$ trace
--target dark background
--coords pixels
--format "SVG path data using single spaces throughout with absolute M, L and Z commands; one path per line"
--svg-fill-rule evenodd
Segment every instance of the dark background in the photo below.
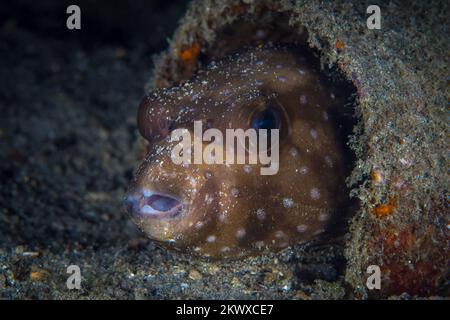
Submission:
M 135 233 L 122 209 L 121 198 L 138 162 L 138 135 L 135 122 L 137 105 L 144 94 L 144 88 L 151 75 L 154 55 L 167 47 L 168 41 L 186 7 L 186 2 L 182 1 L 31 1 L 20 0 L 0 6 L 0 182 L 0 245 L 6 249 L 24 245 L 27 250 L 59 250 L 68 246 L 106 246 L 129 239 L 129 233 Z M 66 25 L 66 7 L 75 3 L 81 7 L 81 30 L 67 30 Z

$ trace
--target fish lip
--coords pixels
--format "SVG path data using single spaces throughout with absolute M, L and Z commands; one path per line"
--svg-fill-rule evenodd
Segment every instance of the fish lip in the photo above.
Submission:
M 131 192 L 125 197 L 124 202 L 127 211 L 134 217 L 142 219 L 150 219 L 155 220 L 180 218 L 182 216 L 187 212 L 187 205 L 178 197 L 161 192 L 147 189 L 142 189 L 142 190 Z M 171 203 L 171 207 L 167 210 L 160 210 L 151 206 L 160 199 L 168 201 Z

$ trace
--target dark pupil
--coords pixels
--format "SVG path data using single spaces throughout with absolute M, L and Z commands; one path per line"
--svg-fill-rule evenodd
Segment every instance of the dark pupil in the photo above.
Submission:
M 255 113 L 252 118 L 251 123 L 251 127 L 255 129 L 268 129 L 266 130 L 275 129 L 279 129 L 280 124 L 279 122 L 279 118 L 277 112 L 272 108 L 266 108 L 266 109 L 260 112 Z

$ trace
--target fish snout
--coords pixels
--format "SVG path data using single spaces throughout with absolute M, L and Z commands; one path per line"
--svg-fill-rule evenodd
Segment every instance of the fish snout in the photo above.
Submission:
M 152 239 L 164 242 L 171 242 L 179 233 L 180 222 L 187 209 L 187 205 L 181 199 L 174 195 L 169 193 L 165 193 L 147 188 L 139 186 L 130 190 L 125 197 L 124 204 L 128 212 L 137 225 Z
M 180 167 L 172 163 L 170 156 L 170 148 L 165 148 L 169 145 L 167 141 L 161 141 L 150 149 L 149 153 L 141 165 L 136 174 L 134 181 L 132 182 L 124 199 L 125 208 L 133 219 L 143 231 L 153 239 L 165 242 L 169 242 L 179 237 L 189 227 L 189 223 L 192 219 L 191 214 L 192 202 L 195 197 L 197 189 L 201 185 L 199 184 L 192 186 L 192 179 L 187 179 L 189 175 L 179 173 Z
M 169 219 L 178 217 L 182 213 L 186 206 L 183 202 L 173 195 L 163 193 L 144 188 L 140 188 L 129 192 L 125 199 L 125 205 L 129 213 L 136 217 L 154 219 Z

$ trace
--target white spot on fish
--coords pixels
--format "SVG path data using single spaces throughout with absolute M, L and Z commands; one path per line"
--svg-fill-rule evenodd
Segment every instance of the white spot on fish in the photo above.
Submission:
M 243 228 L 239 228 L 241 229 L 238 229 L 236 233 L 236 237 L 239 238 L 239 239 L 244 237 L 246 233 L 245 229 Z
M 303 105 L 307 103 L 307 97 L 305 95 L 301 95 L 300 98 L 300 103 Z
M 211 235 L 207 237 L 206 241 L 209 243 L 214 243 L 216 241 L 216 237 L 215 235 Z
M 316 200 L 320 198 L 320 192 L 318 188 L 312 188 L 310 191 L 310 195 L 312 199 Z
M 289 149 L 289 154 L 293 157 L 297 157 L 299 153 L 298 149 L 294 147 L 293 147 Z
M 329 214 L 323 213 L 319 214 L 319 218 L 318 216 L 319 221 L 327 221 L 329 218 Z
M 282 238 L 286 236 L 284 232 L 280 230 L 279 230 L 275 232 L 275 237 L 280 239 L 281 238 Z
M 286 208 L 293 208 L 294 206 L 294 202 L 292 198 L 284 198 L 283 201 L 283 206 Z
M 257 209 L 256 214 L 258 219 L 260 220 L 264 220 L 266 218 L 266 214 L 265 210 L 260 208 L 261 209 Z
M 326 155 L 328 156 L 324 156 L 326 157 L 324 158 L 327 165 L 331 168 L 333 168 L 333 162 L 330 156 Z
M 200 221 L 199 221 L 195 224 L 195 228 L 197 229 L 201 229 L 204 225 L 204 222 Z
M 317 131 L 315 129 L 311 129 L 310 132 L 310 134 L 313 139 L 317 139 L 318 135 Z
M 296 228 L 299 233 L 304 233 L 308 228 L 308 226 L 303 224 L 299 225 Z
M 223 213 L 223 212 L 219 214 L 219 220 L 221 223 L 225 223 L 227 221 L 227 217 L 226 213 Z
M 300 169 L 300 173 L 304 175 L 307 173 L 308 173 L 309 170 L 307 166 L 302 166 Z
M 209 205 L 210 204 L 212 203 L 214 199 L 210 194 L 206 194 L 205 197 L 205 203 Z
M 206 179 L 207 179 L 211 178 L 213 174 L 211 174 L 213 173 L 209 171 L 205 171 L 204 175 Z

